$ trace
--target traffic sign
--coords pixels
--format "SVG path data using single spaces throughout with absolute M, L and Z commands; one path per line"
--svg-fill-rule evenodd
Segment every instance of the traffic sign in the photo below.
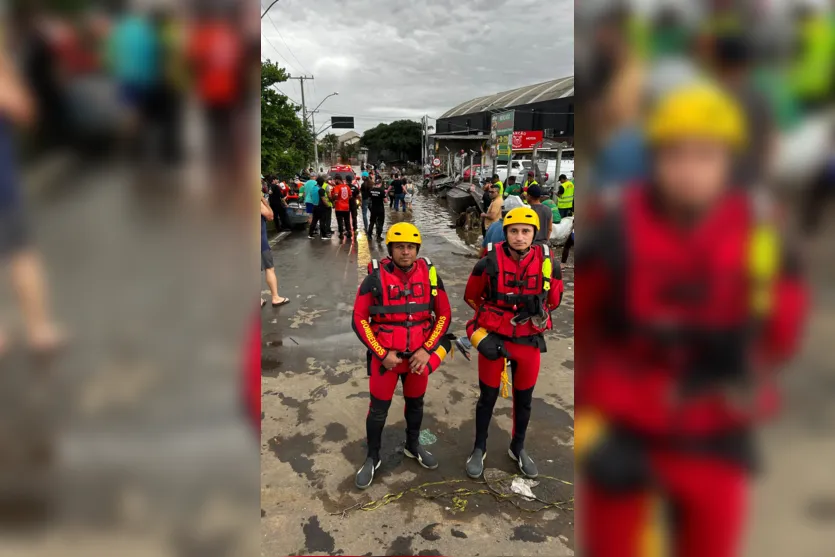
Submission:
M 441 159 L 439 158 L 435 158 L 433 161 L 433 165 L 436 167 L 440 167 L 441 165 Z

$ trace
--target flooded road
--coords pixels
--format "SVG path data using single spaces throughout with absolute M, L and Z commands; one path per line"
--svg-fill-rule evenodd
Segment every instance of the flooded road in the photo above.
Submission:
M 533 513 L 516 507 L 513 502 L 492 497 L 486 484 L 467 479 L 463 466 L 473 446 L 474 410 L 478 395 L 476 364 L 455 353 L 430 379 L 422 435 L 440 461 L 438 470 L 426 471 L 402 456 L 405 423 L 401 414 L 402 395 L 398 387 L 383 439 L 382 464 L 374 484 L 364 493 L 354 488 L 354 474 L 365 458 L 365 422 L 368 400 L 365 351 L 350 328 L 354 296 L 372 258 L 383 259 L 386 246 L 362 235 L 354 245 L 308 238 L 304 232 L 294 232 L 273 247 L 281 295 L 292 299 L 287 307 L 263 309 L 262 387 L 263 421 L 261 460 L 263 555 L 312 554 L 397 555 L 573 555 L 573 314 L 573 277 L 568 277 L 563 305 L 554 313 L 555 329 L 547 334 L 548 348 L 534 396 L 533 413 L 526 446 L 545 477 L 534 490 L 544 501 L 565 503 Z M 473 311 L 463 302 L 463 288 L 476 259 L 479 230 L 472 233 L 450 227 L 452 220 L 444 202 L 425 192 L 415 196 L 412 213 L 387 213 L 386 228 L 393 222 L 409 221 L 420 227 L 424 243 L 420 255 L 430 257 L 445 285 L 454 311 L 451 331 L 461 336 Z M 510 440 L 511 399 L 500 399 L 496 408 L 486 468 L 513 474 L 516 468 L 504 452 Z M 361 504 L 380 500 L 387 494 L 402 494 L 397 500 L 375 510 L 360 510 Z M 416 490 L 428 482 L 448 482 Z

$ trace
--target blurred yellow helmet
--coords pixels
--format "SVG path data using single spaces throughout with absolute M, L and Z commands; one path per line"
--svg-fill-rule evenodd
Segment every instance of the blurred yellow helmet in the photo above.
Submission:
M 646 125 L 646 135 L 651 144 L 656 145 L 687 138 L 700 138 L 717 140 L 735 148 L 741 148 L 747 139 L 745 120 L 741 108 L 734 99 L 717 87 L 707 84 L 697 84 L 673 89 L 660 98 L 650 113 Z
M 420 233 L 417 227 L 410 223 L 404 222 L 394 224 L 390 227 L 386 235 L 386 245 L 389 245 L 393 243 L 412 243 L 420 246 L 422 242 Z
M 540 230 L 540 219 L 536 212 L 531 207 L 519 207 L 509 211 L 505 217 L 503 223 L 503 228 L 516 224 L 525 224 L 534 226 L 537 232 Z

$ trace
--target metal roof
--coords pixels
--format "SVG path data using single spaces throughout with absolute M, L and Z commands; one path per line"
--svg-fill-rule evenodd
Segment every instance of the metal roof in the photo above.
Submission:
M 443 114 L 441 119 L 489 111 L 499 110 L 522 105 L 568 97 L 574 94 L 574 75 L 549 81 L 470 100 L 459 105 Z

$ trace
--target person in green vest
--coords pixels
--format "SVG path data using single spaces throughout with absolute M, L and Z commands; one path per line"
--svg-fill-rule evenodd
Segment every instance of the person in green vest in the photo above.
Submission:
M 508 183 L 503 195 L 505 199 L 509 196 L 517 196 L 521 197 L 522 193 L 522 186 L 516 183 L 516 176 L 510 176 L 508 179 Z
M 561 217 L 573 215 L 574 209 L 574 184 L 567 179 L 566 175 L 562 174 L 558 177 L 560 184 L 557 194 L 558 198 L 557 206 Z
M 530 187 L 534 185 L 539 185 L 535 177 L 535 172 L 532 170 L 527 172 L 527 179 L 524 184 L 522 188 L 522 199 L 527 205 L 527 192 Z
M 499 174 L 494 174 L 492 178 L 493 187 L 498 188 L 499 194 L 503 198 L 505 198 L 504 191 L 504 185 L 500 178 Z
M 548 198 L 548 199 L 542 201 L 543 205 L 551 209 L 552 213 L 552 220 L 553 224 L 557 224 L 561 222 L 561 216 L 558 208 L 556 203 L 552 199 Z

